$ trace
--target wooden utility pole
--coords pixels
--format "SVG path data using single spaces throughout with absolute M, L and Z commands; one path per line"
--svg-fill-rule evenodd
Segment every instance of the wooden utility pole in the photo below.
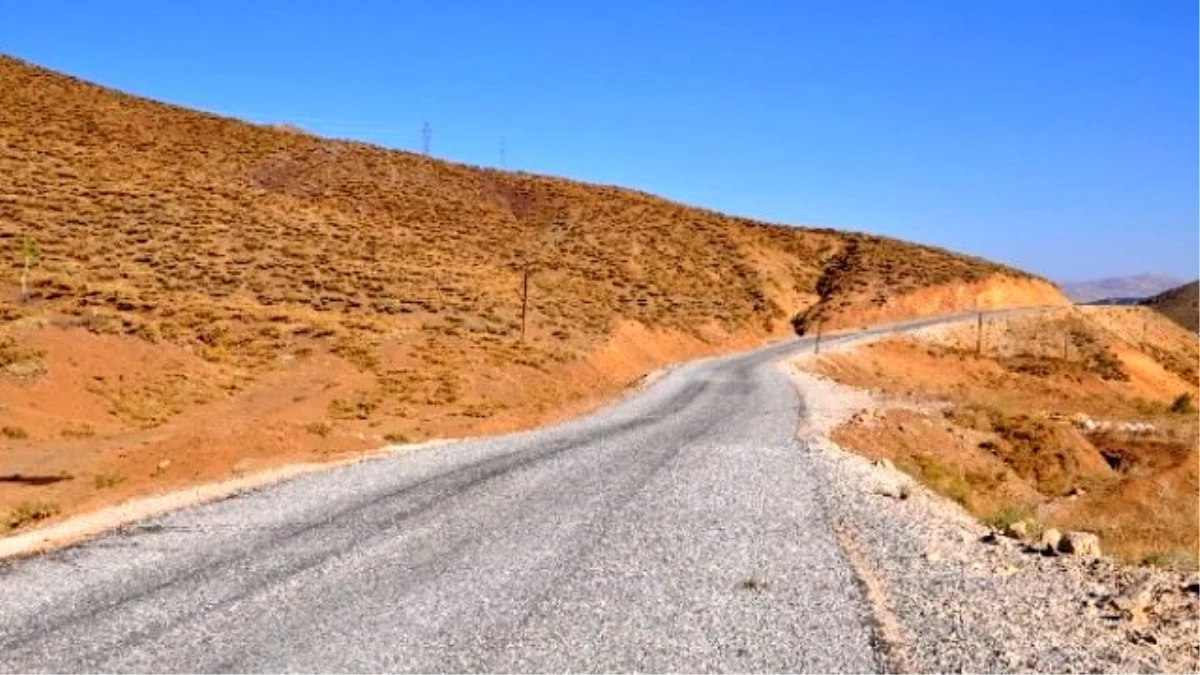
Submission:
M 527 316 L 528 286 L 529 274 L 529 267 L 527 263 L 523 268 L 522 297 L 521 322 L 521 338 L 523 342 L 526 338 Z
M 977 340 L 975 352 L 977 358 L 981 356 L 982 350 L 982 341 L 983 319 L 982 311 L 977 314 Z
M 20 276 L 21 298 L 21 303 L 29 303 L 30 299 L 28 288 L 28 279 L 31 266 L 39 259 L 40 252 L 36 242 L 26 235 L 22 241 L 22 271 Z
M 820 346 L 822 334 L 822 322 L 818 319 L 816 327 L 816 333 L 814 353 L 816 354 L 820 354 Z

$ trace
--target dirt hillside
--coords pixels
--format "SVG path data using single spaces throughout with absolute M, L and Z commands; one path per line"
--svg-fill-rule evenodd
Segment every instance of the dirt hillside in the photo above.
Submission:
M 631 190 L 458 165 L 417 155 L 232 120 L 130 96 L 0 56 L 0 482 L 0 510 L 12 528 L 139 493 L 387 443 L 521 428 L 588 408 L 671 360 L 753 345 L 817 318 L 830 327 L 967 307 L 1064 303 L 1056 288 L 1022 272 L 949 252 L 866 235 L 763 224 L 677 204 Z M 522 287 L 528 269 L 528 311 L 523 334 Z
M 1025 518 L 1039 526 L 1098 533 L 1104 551 L 1134 563 L 1151 563 L 1195 569 L 1200 538 L 1200 464 L 1197 404 L 1200 350 L 1194 335 L 1145 307 L 1084 307 L 986 321 L 979 341 L 975 322 L 878 342 L 846 353 L 823 355 L 815 367 L 838 381 L 884 393 L 885 402 L 839 429 L 834 437 L 844 447 L 874 458 L 886 458 L 999 528 Z
M 1148 300 L 1145 304 L 1157 310 L 1185 328 L 1193 332 L 1200 331 L 1200 281 L 1195 281 L 1164 292 Z

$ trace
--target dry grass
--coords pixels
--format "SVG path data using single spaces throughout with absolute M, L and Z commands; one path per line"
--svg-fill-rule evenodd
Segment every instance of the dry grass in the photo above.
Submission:
M 868 307 L 884 318 L 957 308 L 974 298 L 958 297 L 958 285 L 1002 276 L 1035 286 L 1037 297 L 1054 298 L 1057 291 L 1017 271 L 932 248 L 866 235 L 759 223 L 685 206 L 631 190 L 453 164 L 417 155 L 250 124 L 139 99 L 0 56 L 0 347 L 0 425 L 29 430 L 20 453 L 3 459 L 15 468 L 51 464 L 77 475 L 120 474 L 128 479 L 99 492 L 113 500 L 175 481 L 218 479 L 244 458 L 264 467 L 278 461 L 317 459 L 398 438 L 411 440 L 513 430 L 587 409 L 646 371 L 677 359 L 753 345 L 770 335 L 785 335 L 795 315 L 818 310 L 829 322 Z M 0 492 L 0 509 L 29 494 L 59 501 L 65 511 L 101 504 L 93 485 L 68 480 L 14 496 Z M 888 304 L 919 291 L 944 292 L 959 305 L 929 308 Z M 41 252 L 30 273 L 30 302 L 20 302 L 19 280 L 26 236 Z M 521 281 L 529 269 L 528 334 L 521 338 Z M 153 469 L 164 458 L 175 462 L 169 472 Z
M 116 487 L 126 480 L 123 475 L 112 473 L 101 473 L 93 476 L 93 485 L 98 489 L 104 489 Z
M 0 436 L 10 439 L 19 440 L 28 438 L 28 432 L 22 427 L 5 425 L 6 426 L 0 426 Z
M 32 501 L 21 503 L 12 508 L 0 523 L 0 531 L 19 529 L 52 517 L 58 514 L 60 509 L 57 503 L 51 502 Z
M 72 316 L 90 330 L 187 344 L 212 361 L 261 366 L 305 336 L 320 338 L 337 352 L 370 370 L 380 336 L 401 331 L 464 339 L 481 348 L 518 336 L 520 269 L 530 264 L 534 344 L 593 342 L 622 318 L 689 331 L 713 323 L 729 328 L 783 324 L 805 306 L 772 300 L 781 294 L 820 302 L 826 314 L 937 284 L 983 279 L 992 273 L 1023 274 L 983 261 L 880 237 L 761 224 L 683 206 L 629 190 L 460 166 L 360 144 L 324 140 L 156 104 L 102 89 L 8 59 L 0 59 L 0 164 L 7 182 L 0 200 L 0 254 L 15 281 L 23 236 L 35 238 L 42 255 L 32 274 L 33 307 L 2 303 L 0 313 L 14 317 L 50 309 Z
M 981 358 L 973 353 L 973 327 L 878 343 L 849 354 L 822 357 L 821 370 L 844 382 L 909 399 L 953 402 L 942 414 L 930 415 L 899 408 L 857 418 L 834 434 L 837 442 L 872 458 L 884 457 L 986 521 L 1003 525 L 1032 516 L 1046 525 L 1099 533 L 1105 551 L 1131 562 L 1196 567 L 1200 537 L 1199 422 L 1194 414 L 1179 412 L 1181 400 L 1195 400 L 1197 384 L 1162 366 L 1164 352 L 1177 359 L 1194 358 L 1194 337 L 1166 321 L 1146 327 L 1146 312 L 1114 308 L 997 322 L 989 327 L 990 347 Z M 1115 424 L 1090 431 L 1071 420 L 1078 414 Z M 1123 429 L 1120 422 L 1149 423 L 1152 431 Z M 1121 336 L 1137 336 L 1142 350 Z

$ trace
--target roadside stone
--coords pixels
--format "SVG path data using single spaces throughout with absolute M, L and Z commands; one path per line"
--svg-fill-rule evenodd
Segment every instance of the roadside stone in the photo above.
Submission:
M 1057 545 L 1057 551 L 1081 557 L 1096 558 L 1101 556 L 1099 537 L 1093 533 L 1070 531 L 1061 536 Z
M 1048 554 L 1057 554 L 1062 536 L 1058 530 L 1053 528 L 1049 528 L 1042 533 L 1038 540 L 1036 548 L 1041 551 Z
M 1009 524 L 1004 528 L 1004 535 L 1014 539 L 1023 540 L 1027 539 L 1029 536 L 1028 524 L 1024 521 L 1019 521 Z
M 905 482 L 894 480 L 886 480 L 880 482 L 875 489 L 876 494 L 898 500 L 905 500 L 909 498 L 910 494 L 910 488 Z
M 1147 575 L 1127 588 L 1119 594 L 1111 599 L 1110 604 L 1119 613 L 1121 617 L 1129 621 L 1136 626 L 1144 624 L 1147 619 L 1146 613 L 1152 601 L 1154 588 L 1153 576 Z
M 883 469 L 887 471 L 895 471 L 895 467 L 893 463 L 889 460 L 885 458 L 874 460 L 873 465 L 879 468 Z
M 1184 586 L 1185 591 L 1195 594 L 1200 594 L 1200 573 L 1191 577 Z

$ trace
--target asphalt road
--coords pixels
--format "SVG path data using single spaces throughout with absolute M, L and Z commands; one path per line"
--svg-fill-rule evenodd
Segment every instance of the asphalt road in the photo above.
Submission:
M 728 358 L 694 362 L 669 372 L 637 395 L 580 420 L 533 432 L 430 448 L 314 474 L 263 490 L 169 514 L 58 552 L 0 565 L 0 671 L 869 671 L 879 669 L 869 615 L 858 585 L 839 549 L 804 450 L 795 440 L 800 398 L 774 361 L 812 345 L 803 339 Z

